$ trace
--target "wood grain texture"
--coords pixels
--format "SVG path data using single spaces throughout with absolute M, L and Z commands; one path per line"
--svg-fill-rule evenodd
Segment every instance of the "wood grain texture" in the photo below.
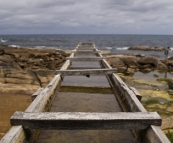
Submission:
M 82 58 L 80 57 L 76 58 L 78 57 L 70 58 L 72 57 L 67 57 L 66 60 L 77 61 L 100 61 L 105 58 L 101 57 L 90 58 Z
M 74 112 L 52 112 L 36 113 L 20 112 L 16 112 L 11 118 L 11 124 L 14 125 L 21 125 L 27 128 L 34 129 L 55 130 L 94 130 L 102 130 L 123 129 L 144 129 L 148 127 L 150 126 L 148 125 L 155 125 L 160 126 L 161 124 L 161 117 L 155 112 L 138 112 L 132 113 L 128 112 L 102 113 L 96 113 Z
M 64 76 L 67 75 L 65 76 L 69 76 L 72 75 L 70 76 L 83 75 L 102 75 L 116 73 L 117 71 L 117 69 L 115 68 L 113 69 L 91 69 L 77 70 L 56 70 L 55 72 L 56 74 L 60 74 Z

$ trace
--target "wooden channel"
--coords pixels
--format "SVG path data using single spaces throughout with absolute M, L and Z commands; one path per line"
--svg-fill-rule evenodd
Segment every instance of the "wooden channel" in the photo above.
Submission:
M 29 107 L 27 108 L 25 112 L 17 112 L 11 117 L 11 121 L 12 127 L 1 140 L 0 143 L 23 143 L 28 142 L 32 136 L 27 134 L 31 134 L 37 129 L 53 129 L 76 130 L 74 129 L 83 130 L 89 130 L 93 129 L 100 130 L 105 130 L 109 129 L 113 130 L 118 129 L 122 129 L 124 130 L 131 129 L 134 134 L 140 138 L 140 143 L 170 143 L 170 142 L 160 128 L 161 122 L 160 116 L 156 113 L 148 113 L 145 109 L 140 102 L 142 97 L 137 91 L 134 87 L 128 87 L 116 73 L 116 70 L 111 67 L 104 58 L 101 53 L 94 44 L 90 43 L 79 43 L 75 49 L 70 56 L 65 60 L 67 60 L 60 70 L 56 72 L 57 74 L 48 85 L 44 88 L 39 89 L 32 95 L 33 101 Z M 124 112 L 108 113 L 99 113 L 71 112 L 48 112 L 54 97 L 58 92 L 59 87 L 61 86 L 61 82 L 64 76 L 69 75 L 85 75 L 87 74 L 105 74 L 108 79 L 114 93 L 121 107 Z M 71 65 L 71 61 L 87 61 L 100 61 L 100 63 L 104 69 L 80 70 L 72 70 L 66 71 L 69 67 Z M 74 56 L 79 52 L 92 52 L 98 56 L 94 58 L 80 58 Z

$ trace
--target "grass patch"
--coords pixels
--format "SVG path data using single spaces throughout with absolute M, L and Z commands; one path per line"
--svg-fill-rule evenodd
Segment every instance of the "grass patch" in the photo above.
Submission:
M 144 103 L 144 104 L 148 105 L 155 104 L 160 104 L 160 102 L 156 100 L 149 100 Z
M 171 133 L 169 129 L 167 133 L 166 134 L 166 135 L 170 141 L 172 143 L 173 143 L 173 133 L 172 131 Z
M 92 87 L 86 87 L 72 86 L 61 86 L 60 91 L 61 92 L 72 92 L 87 93 L 93 93 L 108 94 L 112 94 L 112 92 L 111 88 L 106 88 Z

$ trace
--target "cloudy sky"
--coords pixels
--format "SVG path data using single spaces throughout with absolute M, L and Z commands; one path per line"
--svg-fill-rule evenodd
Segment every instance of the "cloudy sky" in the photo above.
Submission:
M 169 34 L 173 35 L 173 0 L 12 0 L 0 0 L 0 34 Z

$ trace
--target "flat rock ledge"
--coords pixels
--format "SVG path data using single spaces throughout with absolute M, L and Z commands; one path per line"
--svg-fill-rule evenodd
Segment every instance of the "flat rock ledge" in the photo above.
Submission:
M 14 48 L 6 46 L 0 46 L 0 82 L 1 86 L 0 87 L 0 91 L 6 93 L 17 93 L 19 92 L 25 94 L 32 94 L 36 89 L 40 87 L 44 87 L 51 81 L 54 76 L 55 75 L 54 70 L 60 69 L 60 68 L 64 63 L 66 61 L 66 57 L 70 55 L 61 50 L 51 49 L 47 49 L 25 48 Z M 24 88 L 27 87 L 29 88 Z
M 132 46 L 131 48 L 130 46 L 128 50 L 137 50 L 150 51 L 163 51 L 166 49 L 164 47 L 152 46 Z
M 172 57 L 167 60 L 158 60 L 157 58 L 149 56 L 140 56 L 142 57 L 137 56 L 121 55 L 110 55 L 112 56 L 107 56 L 107 60 L 110 65 L 114 68 L 117 68 L 119 73 L 123 73 L 127 74 L 132 75 L 136 72 L 138 71 L 146 73 L 148 73 L 155 70 L 172 72 L 173 70 L 173 59 Z

